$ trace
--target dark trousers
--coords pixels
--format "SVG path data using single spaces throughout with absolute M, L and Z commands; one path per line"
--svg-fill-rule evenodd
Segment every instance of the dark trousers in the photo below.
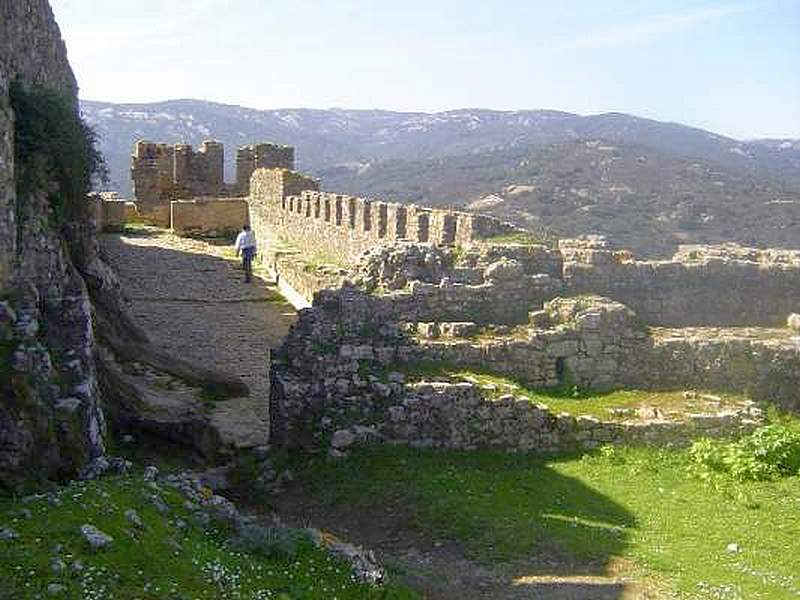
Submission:
M 251 280 L 252 272 L 252 265 L 253 259 L 255 255 L 255 248 L 249 247 L 242 249 L 242 265 L 245 275 L 245 281 L 249 282 Z

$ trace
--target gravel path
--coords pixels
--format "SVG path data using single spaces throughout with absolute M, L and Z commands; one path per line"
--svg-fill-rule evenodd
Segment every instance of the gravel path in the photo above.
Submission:
M 177 237 L 163 230 L 146 230 L 141 233 L 103 236 L 102 245 L 108 259 L 121 278 L 132 316 L 149 334 L 154 343 L 180 358 L 240 377 L 249 387 L 251 396 L 218 403 L 210 416 L 225 440 L 240 448 L 265 444 L 268 438 L 269 352 L 281 343 L 295 317 L 295 311 L 277 296 L 274 283 L 257 274 L 252 283 L 246 284 L 230 245 Z

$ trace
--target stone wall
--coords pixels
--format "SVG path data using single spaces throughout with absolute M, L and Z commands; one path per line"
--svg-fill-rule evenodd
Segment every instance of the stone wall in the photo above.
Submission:
M 199 196 L 216 196 L 227 195 L 229 190 L 223 179 L 224 147 L 217 141 L 204 141 L 200 149 L 195 152 L 189 144 L 170 145 L 139 140 L 135 145 L 131 163 L 131 176 L 133 181 L 135 198 L 141 213 L 149 213 L 154 209 L 167 205 L 173 199 L 187 199 Z
M 390 203 L 319 191 L 319 183 L 297 173 L 279 169 L 259 169 L 252 175 L 250 195 L 251 216 L 258 238 L 266 241 L 265 251 L 270 254 L 275 241 L 280 247 L 289 244 L 309 256 L 324 253 L 333 263 L 346 266 L 354 264 L 363 252 L 378 245 L 399 241 L 419 242 L 450 246 L 470 243 L 480 238 L 510 232 L 514 227 L 488 216 Z
M 589 246 L 575 246 L 573 242 L 562 242 L 561 249 L 564 256 L 564 281 L 573 294 L 590 293 L 604 295 L 628 305 L 646 322 L 652 325 L 671 327 L 702 326 L 781 326 L 789 314 L 800 310 L 800 251 L 757 250 L 735 246 L 691 246 L 683 248 L 670 261 L 636 261 L 628 251 L 615 251 Z
M 237 152 L 237 170 L 235 183 L 229 184 L 225 182 L 223 172 L 224 148 L 221 143 L 214 141 L 204 141 L 196 152 L 189 144 L 177 144 L 173 145 L 140 140 L 135 144 L 131 162 L 131 173 L 137 210 L 142 220 L 169 227 L 169 203 L 174 200 L 207 197 L 248 196 L 250 177 L 256 168 L 294 168 L 294 148 L 271 144 L 262 144 L 240 147 Z
M 250 187 L 250 180 L 255 170 L 261 168 L 294 170 L 294 148 L 289 146 L 270 144 L 259 144 L 241 147 L 237 150 L 236 161 L 236 189 L 238 195 L 248 196 Z
M 409 304 L 407 296 L 394 297 L 399 313 L 417 309 L 422 320 L 426 301 L 431 314 L 440 309 L 439 320 L 524 322 L 528 313 L 558 295 L 594 294 L 609 297 L 633 309 L 641 320 L 652 326 L 775 326 L 783 323 L 789 313 L 800 312 L 800 251 L 757 250 L 732 246 L 685 246 L 669 261 L 639 261 L 628 251 L 610 250 L 602 240 L 561 240 L 558 249 L 532 244 L 492 244 L 490 238 L 512 231 L 509 225 L 487 216 L 390 203 L 319 191 L 316 181 L 285 169 L 258 169 L 251 178 L 250 216 L 262 248 L 262 257 L 273 263 L 275 255 L 289 251 L 306 258 L 310 265 L 326 264 L 346 269 L 370 291 L 380 288 L 373 274 L 380 271 L 384 290 L 398 290 L 417 278 L 422 282 L 414 290 L 415 300 Z M 459 249 L 459 256 L 449 256 L 447 266 L 428 278 L 415 277 L 416 265 L 391 266 L 391 261 L 403 251 L 386 253 L 381 250 L 399 242 L 409 244 L 407 254 L 415 244 Z M 393 283 L 386 275 L 387 266 L 395 271 Z M 321 288 L 303 284 L 308 290 Z
M 0 402 L 0 488 L 14 488 L 30 478 L 59 478 L 73 475 L 85 462 L 103 453 L 105 428 L 95 362 L 96 346 L 94 337 L 92 308 L 85 283 L 75 263 L 90 260 L 91 232 L 90 223 L 73 223 L 69 256 L 64 236 L 50 225 L 49 182 L 17 198 L 14 146 L 14 116 L 9 97 L 9 86 L 15 79 L 25 86 L 39 86 L 61 92 L 77 110 L 77 86 L 66 57 L 66 50 L 49 5 L 45 0 L 0 0 L 0 299 Z
M 408 350 L 409 360 L 420 362 L 437 362 L 506 375 L 535 388 L 557 387 L 568 381 L 582 388 L 602 391 L 618 387 L 627 375 L 626 370 L 646 346 L 648 333 L 631 311 L 623 305 L 600 297 L 559 298 L 545 304 L 536 324 L 502 333 L 490 330 L 476 339 L 424 339 L 419 339 L 418 344 Z M 447 323 L 438 323 L 439 330 L 444 330 Z
M 438 363 L 530 378 L 539 387 L 560 384 L 558 361 L 561 357 L 579 385 L 609 387 L 627 382 L 634 385 L 651 376 L 650 388 L 658 383 L 659 372 L 665 376 L 659 383 L 670 389 L 712 388 L 739 364 L 734 358 L 712 349 L 704 363 L 720 372 L 718 379 L 682 378 L 684 363 L 672 374 L 664 349 L 652 340 L 628 308 L 603 298 L 569 298 L 551 302 L 526 339 L 498 340 L 494 349 L 466 340 L 443 352 L 409 335 L 403 324 L 393 322 L 389 308 L 350 286 L 318 293 L 313 308 L 304 311 L 277 355 L 273 371 L 276 428 L 283 432 L 283 441 L 302 443 L 304 433 L 348 429 L 356 439 L 366 431 L 370 440 L 382 439 L 424 446 L 470 449 L 479 448 L 552 451 L 578 447 L 589 448 L 605 443 L 682 443 L 703 435 L 738 435 L 752 429 L 762 416 L 750 403 L 708 414 L 684 415 L 679 421 L 664 418 L 602 421 L 594 418 L 557 415 L 523 397 L 491 397 L 475 384 L 439 382 L 409 383 L 396 369 L 405 363 Z M 793 358 L 783 366 L 797 381 L 800 348 L 795 348 Z M 775 357 L 764 353 L 755 360 L 759 369 L 769 368 Z M 782 387 L 783 399 L 798 399 L 798 387 Z M 694 343 L 694 355 L 704 355 L 704 344 Z M 626 377 L 635 364 L 638 381 Z
M 605 444 L 684 445 L 700 437 L 738 436 L 753 430 L 763 419 L 760 409 L 747 405 L 711 414 L 696 414 L 681 420 L 602 420 L 595 417 L 553 413 L 546 405 L 532 403 L 528 398 L 508 395 L 495 399 L 488 399 L 480 388 L 470 383 L 422 382 L 404 386 L 402 399 L 388 408 L 386 421 L 380 422 L 377 430 L 383 439 L 403 442 L 418 447 L 439 447 L 465 450 L 490 449 L 554 452 L 596 448 Z
M 177 234 L 196 233 L 220 233 L 236 231 L 240 230 L 249 221 L 247 200 L 240 198 L 232 198 L 230 199 L 200 199 L 171 201 L 170 206 L 170 222 L 172 230 Z
M 621 367 L 618 385 L 625 387 L 672 389 L 681 386 L 746 394 L 764 401 L 769 401 L 789 411 L 800 412 L 800 336 L 788 328 L 773 329 L 741 328 L 722 329 L 714 328 L 685 328 L 681 329 L 656 329 L 648 339 L 641 352 L 626 355 Z
M 111 199 L 107 199 L 99 194 L 93 194 L 89 196 L 93 203 L 95 224 L 97 231 L 120 231 L 125 225 L 127 218 L 127 204 L 125 200 Z

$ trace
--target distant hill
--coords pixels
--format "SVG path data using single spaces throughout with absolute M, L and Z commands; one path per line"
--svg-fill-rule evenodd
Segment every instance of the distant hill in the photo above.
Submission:
M 236 146 L 266 140 L 297 146 L 298 167 L 322 178 L 325 189 L 428 203 L 479 208 L 520 222 L 544 224 L 563 234 L 606 233 L 637 251 L 653 255 L 668 253 L 679 242 L 736 240 L 747 244 L 796 246 L 800 243 L 800 143 L 796 140 L 761 140 L 743 142 L 694 128 L 616 113 L 587 116 L 549 110 L 509 111 L 466 109 L 431 114 L 366 110 L 327 110 L 293 109 L 263 111 L 194 100 L 180 100 L 149 104 L 116 104 L 82 101 L 84 116 L 98 131 L 116 189 L 128 194 L 130 152 L 136 138 L 197 144 L 204 139 L 215 138 L 226 144 L 227 178 L 233 179 L 232 161 Z M 475 203 L 488 194 L 496 194 L 492 202 Z
M 582 140 L 423 161 L 387 161 L 358 172 L 339 168 L 323 172 L 323 180 L 330 189 L 344 189 L 368 196 L 403 197 L 435 205 L 460 206 L 497 215 L 523 226 L 544 226 L 565 237 L 589 233 L 604 234 L 619 245 L 649 256 L 669 256 L 680 243 L 710 243 L 734 241 L 750 245 L 800 247 L 800 193 L 789 186 L 701 159 L 688 158 L 640 145 L 616 145 L 606 140 Z

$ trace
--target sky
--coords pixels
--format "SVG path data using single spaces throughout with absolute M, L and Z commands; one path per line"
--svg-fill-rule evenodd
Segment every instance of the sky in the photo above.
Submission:
M 800 0 L 637 0 L 399 0 L 194 0 L 187 2 L 132 2 L 128 0 L 51 0 L 84 99 L 118 102 L 146 102 L 182 98 L 196 98 L 262 109 L 289 108 L 375 108 L 391 110 L 436 111 L 460 108 L 551 109 L 587 114 L 615 111 L 695 126 L 741 139 L 761 137 L 800 137 Z

